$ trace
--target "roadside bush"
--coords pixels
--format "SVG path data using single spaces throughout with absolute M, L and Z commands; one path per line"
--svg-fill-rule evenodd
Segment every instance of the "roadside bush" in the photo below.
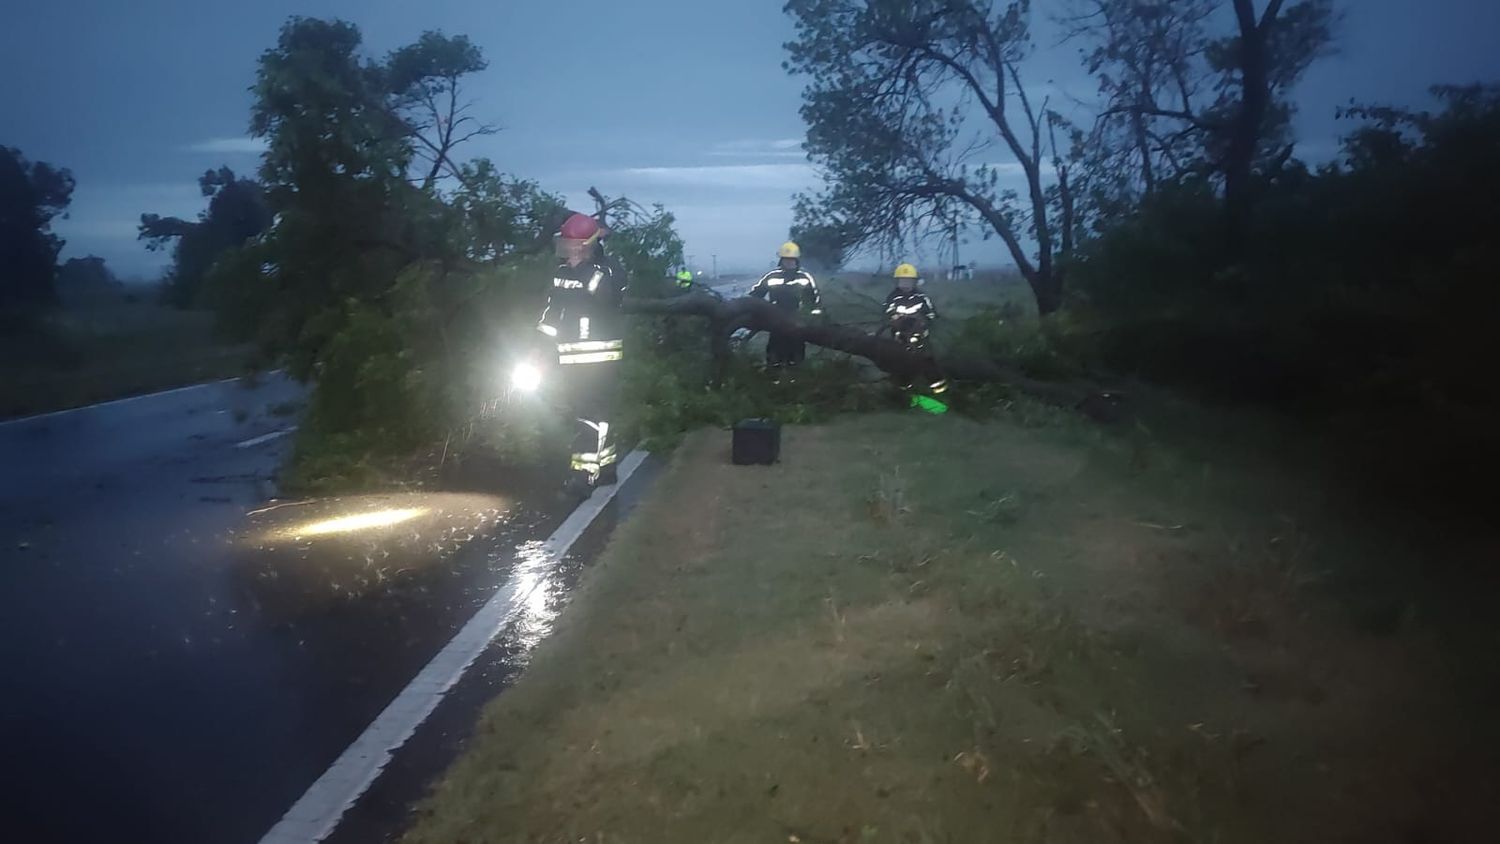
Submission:
M 1443 108 L 1434 114 L 1379 108 L 1350 109 L 1363 124 L 1345 139 L 1343 160 L 1314 172 L 1293 164 L 1262 184 L 1249 249 L 1237 264 L 1223 260 L 1218 201 L 1197 185 L 1177 185 L 1144 202 L 1133 216 L 1085 243 L 1069 268 L 1074 293 L 1068 309 L 1088 331 L 1092 359 L 1113 370 L 1184 388 L 1219 401 L 1270 404 L 1312 420 L 1330 444 L 1329 455 L 1360 489 L 1399 490 L 1404 501 L 1445 510 L 1477 508 L 1500 465 L 1500 399 L 1493 390 L 1494 314 L 1500 313 L 1500 246 L 1492 235 L 1500 198 L 1500 86 L 1437 89 Z
M 629 396 L 623 421 L 625 435 L 651 450 L 673 448 L 685 433 L 704 426 L 727 427 L 744 418 L 767 417 L 788 424 L 823 422 L 841 413 L 860 412 L 893 405 L 895 398 L 885 380 L 873 376 L 861 363 L 842 355 L 814 355 L 788 379 L 776 384 L 757 364 L 759 354 L 743 348 L 733 353 L 721 386 L 712 387 L 707 341 L 701 323 L 678 319 L 664 335 L 656 333 L 661 327 L 642 323 L 625 369 L 625 393 Z
M 1196 182 L 1168 187 L 1144 200 L 1138 211 L 1083 245 L 1066 270 L 1072 289 L 1070 304 L 1121 319 L 1144 314 L 1184 314 L 1230 291 L 1232 276 L 1220 274 L 1222 232 L 1220 204 L 1210 187 Z
M 1253 226 L 1252 247 L 1239 263 L 1224 263 L 1219 202 L 1204 185 L 1177 185 L 1145 201 L 1134 215 L 1085 244 L 1070 268 L 1075 316 L 1094 327 L 1098 356 L 1110 367 L 1219 396 L 1325 409 L 1360 406 L 1495 409 L 1490 391 L 1479 389 L 1498 296 L 1494 269 L 1500 256 L 1491 232 L 1500 202 L 1500 87 L 1438 89 L 1444 110 L 1436 114 L 1361 107 L 1348 113 L 1367 122 L 1345 140 L 1343 161 L 1313 173 L 1295 164 L 1264 183 Z
M 951 338 L 946 340 L 946 352 L 952 356 L 989 359 L 1019 366 L 1026 375 L 1041 380 L 1068 380 L 1086 375 L 1092 355 L 1090 329 L 1072 312 L 1059 312 L 1040 319 L 1020 313 L 1017 308 L 991 307 L 962 320 Z

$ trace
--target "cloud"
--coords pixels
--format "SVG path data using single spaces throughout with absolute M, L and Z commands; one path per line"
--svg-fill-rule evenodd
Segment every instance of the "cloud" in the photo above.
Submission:
M 807 163 L 785 164 L 744 164 L 709 166 L 677 166 L 628 168 L 620 171 L 621 175 L 654 186 L 759 189 L 798 189 L 813 186 L 818 180 L 817 171 Z
M 1017 162 L 988 162 L 981 165 L 987 167 L 998 174 L 1002 177 L 1017 177 L 1024 176 L 1025 171 L 1021 164 Z M 1043 170 L 1050 170 L 1051 164 L 1044 161 L 1043 166 Z
M 88 185 L 80 188 L 74 194 L 73 209 L 77 209 L 81 200 L 89 203 L 106 202 L 116 202 L 123 205 L 131 205 L 143 202 L 169 203 L 176 207 L 186 205 L 197 207 L 205 203 L 200 186 L 194 181 L 168 181 Z
M 182 150 L 197 153 L 222 154 L 260 154 L 268 148 L 265 139 L 246 137 L 223 137 L 210 139 L 185 146 Z
M 148 252 L 136 236 L 141 213 L 154 213 L 193 219 L 206 204 L 198 185 L 190 181 L 117 183 L 82 182 L 75 191 L 67 218 L 54 220 L 52 227 L 66 242 L 61 259 L 92 254 L 100 256 L 120 275 L 142 274 L 154 276 L 170 261 L 170 252 Z
M 802 149 L 803 139 L 799 138 L 769 139 L 744 139 L 719 143 L 710 148 L 707 154 L 715 157 L 768 158 L 803 158 L 805 154 Z
M 70 220 L 65 223 L 60 223 L 55 227 L 69 239 L 74 238 L 96 240 L 120 240 L 133 241 L 137 239 L 139 219 L 120 219 L 94 219 Z

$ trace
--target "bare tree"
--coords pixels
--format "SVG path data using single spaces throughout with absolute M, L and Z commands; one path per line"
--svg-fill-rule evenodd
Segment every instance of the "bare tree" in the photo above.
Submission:
M 788 69 L 808 77 L 802 113 L 809 127 L 807 150 L 826 173 L 825 192 L 802 203 L 801 226 L 834 219 L 858 237 L 852 245 L 896 247 L 947 230 L 956 217 L 978 223 L 988 236 L 998 236 L 1033 292 L 1042 314 L 1060 306 L 1064 284 L 1059 259 L 1073 239 L 1058 232 L 1061 209 L 1073 206 L 1067 180 L 1053 180 L 1044 147 L 1056 116 L 1023 85 L 1019 64 L 1030 53 L 1027 0 L 998 5 L 990 0 L 790 0 L 785 7 L 796 23 L 798 37 L 788 45 Z
M 1237 103 L 1227 78 L 1221 85 L 1220 113 L 1229 112 L 1227 139 L 1222 157 L 1229 242 L 1232 254 L 1241 250 L 1253 200 L 1252 180 L 1255 163 L 1267 138 L 1277 142 L 1289 119 L 1291 107 L 1275 103 L 1277 96 L 1292 86 L 1314 59 L 1326 53 L 1332 38 L 1333 13 L 1331 0 L 1303 0 L 1284 10 L 1284 0 L 1270 0 L 1258 16 L 1252 0 L 1232 0 L 1239 37 L 1218 45 L 1214 64 L 1224 76 L 1238 78 Z M 1289 146 L 1284 152 L 1274 154 L 1275 160 L 1284 161 L 1291 153 Z
M 1228 237 L 1232 250 L 1240 248 L 1252 204 L 1257 169 L 1269 170 L 1292 153 L 1285 137 L 1293 109 L 1284 96 L 1313 61 L 1328 52 L 1336 17 L 1330 0 L 1271 0 L 1258 12 L 1252 0 L 1077 0 L 1065 21 L 1072 36 L 1085 41 L 1084 62 L 1098 80 L 1102 106 L 1094 132 L 1095 163 L 1112 177 L 1120 200 L 1153 192 L 1161 181 L 1189 175 L 1213 175 L 1223 181 Z
M 1204 84 L 1205 22 L 1215 10 L 1216 0 L 1077 0 L 1072 15 L 1065 19 L 1071 34 L 1088 41 L 1082 57 L 1086 67 L 1098 80 L 1101 109 L 1093 130 L 1092 145 L 1106 172 L 1114 173 L 1116 190 L 1126 198 L 1155 192 L 1160 179 L 1173 179 L 1191 170 L 1201 157 L 1202 135 L 1208 128 L 1198 113 Z

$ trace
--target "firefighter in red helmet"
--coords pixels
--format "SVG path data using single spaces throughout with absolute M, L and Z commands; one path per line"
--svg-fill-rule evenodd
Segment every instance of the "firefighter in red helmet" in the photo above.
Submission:
M 557 256 L 560 260 L 538 329 L 555 341 L 563 401 L 578 423 L 570 455 L 574 487 L 587 488 L 615 482 L 618 456 L 611 424 L 614 420 L 625 324 L 620 308 L 626 281 L 623 271 L 603 254 L 601 242 L 609 231 L 592 216 L 574 212 L 566 219 L 555 237 Z

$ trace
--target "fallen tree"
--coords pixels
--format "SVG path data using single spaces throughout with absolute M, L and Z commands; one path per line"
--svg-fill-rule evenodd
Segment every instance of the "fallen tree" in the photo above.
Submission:
M 626 299 L 622 308 L 628 313 L 706 318 L 716 382 L 721 381 L 730 353 L 730 336 L 739 329 L 784 334 L 806 343 L 864 358 L 882 371 L 903 380 L 929 384 L 943 377 L 964 381 L 1007 384 L 1025 394 L 1052 403 L 1074 407 L 1101 421 L 1117 418 L 1120 393 L 1089 384 L 1044 382 L 1028 377 L 1018 367 L 987 359 L 948 355 L 937 357 L 912 353 L 907 347 L 888 337 L 874 335 L 858 328 L 834 324 L 804 323 L 793 314 L 762 299 L 747 297 L 725 299 L 708 292 L 691 292 L 677 297 L 653 299 Z

